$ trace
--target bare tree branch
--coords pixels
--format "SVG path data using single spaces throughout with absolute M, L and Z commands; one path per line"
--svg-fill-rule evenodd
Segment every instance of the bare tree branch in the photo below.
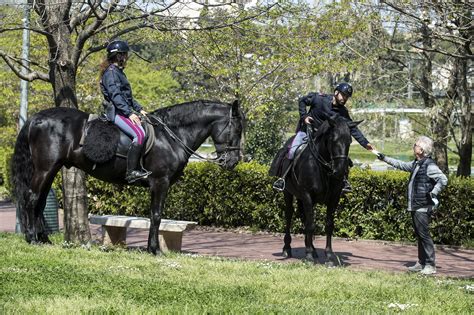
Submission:
M 30 68 L 25 68 L 29 71 L 28 72 L 27 74 L 23 74 L 20 67 L 24 67 L 21 63 L 22 60 L 18 58 L 12 57 L 8 55 L 4 52 L 0 50 L 0 56 L 14 73 L 20 78 L 24 80 L 29 82 L 33 81 L 37 79 L 47 82 L 50 82 L 48 74 L 39 72 L 38 71 L 34 71 Z

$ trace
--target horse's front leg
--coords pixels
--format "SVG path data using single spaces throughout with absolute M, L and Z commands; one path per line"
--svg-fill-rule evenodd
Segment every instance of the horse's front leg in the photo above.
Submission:
M 332 245 L 332 236 L 334 229 L 334 220 L 335 210 L 337 206 L 338 202 L 332 203 L 327 204 L 326 227 L 326 249 L 325 247 L 326 260 L 325 265 L 329 267 L 343 266 L 343 261 L 333 252 Z
M 149 235 L 148 242 L 148 252 L 156 255 L 160 253 L 159 242 L 159 228 L 161 221 L 161 217 L 168 191 L 169 187 L 169 180 L 166 178 L 161 178 L 157 179 L 153 179 L 150 184 L 151 198 L 151 215 Z
M 305 232 L 304 230 L 305 238 L 305 259 L 312 262 L 317 262 L 317 255 L 316 250 L 313 244 L 313 238 L 315 229 L 314 218 L 313 204 L 312 200 L 310 196 L 306 196 L 306 197 L 298 201 L 298 207 L 303 209 L 304 217 L 303 215 L 304 220 L 304 224 Z
M 292 195 L 286 191 L 284 192 L 285 208 L 285 231 L 284 242 L 283 253 L 282 253 L 285 258 L 289 258 L 292 257 L 291 240 L 292 240 L 291 235 L 291 224 L 294 211 L 293 206 L 293 195 Z

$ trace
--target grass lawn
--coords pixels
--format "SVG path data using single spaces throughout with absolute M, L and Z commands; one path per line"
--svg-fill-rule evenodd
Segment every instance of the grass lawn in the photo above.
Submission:
M 301 262 L 288 264 L 264 262 L 253 262 L 177 254 L 155 257 L 139 251 L 129 251 L 118 248 L 106 251 L 97 246 L 89 250 L 62 243 L 62 235 L 55 235 L 53 239 L 54 245 L 42 246 L 29 246 L 19 235 L 2 233 L 0 239 L 0 313 L 36 314 L 53 313 L 130 313 L 134 314 L 151 313 L 295 313 L 299 314 L 318 313 L 350 314 L 363 313 L 399 313 L 403 307 L 408 307 L 403 313 L 420 314 L 467 314 L 473 311 L 474 296 L 467 286 L 472 284 L 472 279 L 455 279 L 383 272 L 352 271 L 344 268 L 330 269 Z

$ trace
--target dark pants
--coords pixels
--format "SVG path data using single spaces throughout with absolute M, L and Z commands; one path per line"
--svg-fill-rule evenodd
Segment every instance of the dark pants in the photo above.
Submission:
M 426 212 L 412 211 L 412 219 L 413 225 L 418 242 L 418 257 L 420 264 L 425 265 L 430 265 L 435 266 L 435 255 L 434 244 L 429 231 L 429 224 L 431 220 L 431 212 Z

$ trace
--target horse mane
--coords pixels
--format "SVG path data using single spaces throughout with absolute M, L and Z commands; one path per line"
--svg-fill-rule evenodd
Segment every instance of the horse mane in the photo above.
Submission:
M 178 125 L 185 125 L 195 120 L 197 116 L 201 115 L 204 109 L 209 108 L 216 105 L 230 108 L 230 104 L 218 101 L 204 100 L 197 100 L 195 101 L 187 102 L 174 105 L 158 109 L 152 112 L 151 114 L 158 116 L 164 120 L 169 126 Z
M 338 114 L 334 114 L 333 116 L 329 117 L 329 119 L 324 121 L 318 129 L 314 136 L 314 142 L 318 142 L 323 135 L 327 134 L 332 127 L 331 128 L 330 120 L 331 120 L 337 124 L 335 125 L 337 125 L 342 122 L 343 123 L 347 123 L 346 119 Z

